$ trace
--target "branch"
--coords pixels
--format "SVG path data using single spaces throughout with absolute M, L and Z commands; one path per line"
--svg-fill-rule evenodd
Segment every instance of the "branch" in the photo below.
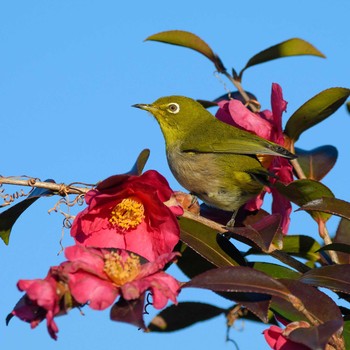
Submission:
M 84 194 L 88 192 L 94 185 L 85 184 L 77 182 L 67 185 L 62 183 L 60 184 L 49 182 L 44 182 L 34 178 L 23 179 L 14 177 L 0 177 L 0 185 L 5 184 L 15 185 L 22 186 L 26 186 L 34 188 L 42 188 L 50 190 L 57 193 L 57 194 L 62 196 L 70 194 Z M 75 186 L 75 184 L 81 184 L 87 186 L 91 187 L 83 187 Z

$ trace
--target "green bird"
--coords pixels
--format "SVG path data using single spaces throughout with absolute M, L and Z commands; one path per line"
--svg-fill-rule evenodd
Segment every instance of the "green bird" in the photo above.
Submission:
M 169 96 L 160 98 L 151 104 L 136 104 L 132 106 L 148 111 L 153 114 L 160 126 L 165 140 L 167 160 L 170 168 L 177 181 L 186 189 L 210 206 L 233 212 L 233 216 L 227 226 L 233 226 L 236 211 L 250 199 L 261 192 L 264 185 L 268 185 L 268 178 L 271 174 L 264 168 L 258 159 L 256 154 L 280 156 L 292 159 L 296 156 L 281 146 L 218 120 L 199 103 L 192 99 L 182 96 Z

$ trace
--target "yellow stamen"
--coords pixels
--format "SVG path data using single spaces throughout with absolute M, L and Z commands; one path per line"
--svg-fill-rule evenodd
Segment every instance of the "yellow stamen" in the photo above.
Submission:
M 108 276 L 117 286 L 121 286 L 128 282 L 132 281 L 136 278 L 140 271 L 141 266 L 139 257 L 131 253 L 124 261 L 122 257 L 116 252 L 111 252 L 104 256 L 105 261 L 104 266 L 104 271 Z
M 137 199 L 130 197 L 123 200 L 114 207 L 111 213 L 111 217 L 109 219 L 110 223 L 115 226 L 119 226 L 120 228 L 128 230 L 128 229 L 137 227 L 142 221 L 145 217 L 144 212 L 144 207 L 142 203 Z

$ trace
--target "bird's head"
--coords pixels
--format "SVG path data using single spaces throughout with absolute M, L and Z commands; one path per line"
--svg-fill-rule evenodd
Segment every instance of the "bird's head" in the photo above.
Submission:
M 166 97 L 162 97 L 150 104 L 136 104 L 132 106 L 138 108 L 148 111 L 155 117 L 159 124 L 167 141 L 169 141 L 174 137 L 180 137 L 187 133 L 189 129 L 191 129 L 200 121 L 199 114 L 208 112 L 198 102 L 190 98 L 182 96 L 168 96 Z

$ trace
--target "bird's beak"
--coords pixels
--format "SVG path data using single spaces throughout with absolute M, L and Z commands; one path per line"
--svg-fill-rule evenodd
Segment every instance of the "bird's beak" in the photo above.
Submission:
M 148 104 L 135 104 L 131 106 L 137 108 L 142 109 L 148 111 L 150 111 L 152 109 L 152 105 Z

